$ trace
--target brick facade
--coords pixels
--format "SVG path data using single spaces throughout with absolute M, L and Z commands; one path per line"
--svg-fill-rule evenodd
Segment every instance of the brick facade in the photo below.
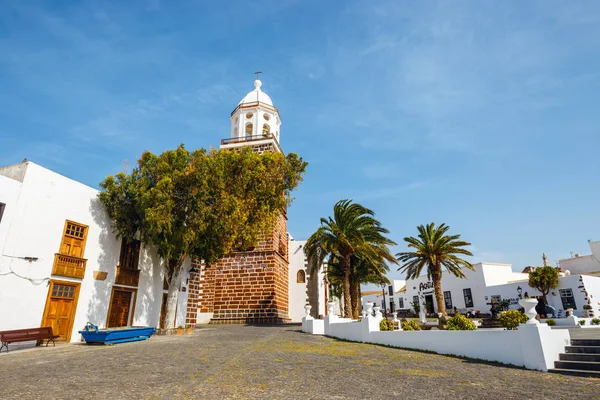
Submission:
M 202 313 L 214 313 L 210 324 L 224 324 L 247 323 L 268 324 L 289 322 L 288 311 L 288 289 L 289 271 L 286 224 L 286 218 L 282 215 L 276 221 L 273 231 L 268 235 L 264 235 L 256 248 L 251 251 L 234 251 L 208 268 L 202 265 L 202 271 L 197 280 L 198 286 L 197 297 L 192 302 L 188 296 L 188 315 L 194 315 L 194 309 Z M 192 295 L 191 284 L 189 296 Z

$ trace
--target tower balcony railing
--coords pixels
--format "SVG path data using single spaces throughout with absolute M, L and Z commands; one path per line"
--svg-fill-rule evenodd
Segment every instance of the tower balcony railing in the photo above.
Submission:
M 282 152 L 281 148 L 274 134 L 270 133 L 269 134 L 263 135 L 250 136 L 230 138 L 222 139 L 221 141 L 221 145 L 243 144 L 262 141 L 267 140 L 272 140 L 279 151 Z

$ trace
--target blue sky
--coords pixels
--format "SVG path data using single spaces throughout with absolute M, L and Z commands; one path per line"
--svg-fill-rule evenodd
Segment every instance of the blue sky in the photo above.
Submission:
M 289 212 L 289 230 L 296 239 L 307 238 L 338 199 L 351 198 L 373 209 L 399 244 L 406 235 L 415 235 L 418 223 L 445 222 L 472 244 L 476 261 L 512 263 L 515 270 L 540 263 L 544 251 L 552 262 L 569 256 L 569 252 L 588 253 L 587 239 L 600 240 L 600 103 L 600 6 L 599 2 L 507 1 L 498 2 L 434 1 L 279 1 L 177 2 L 155 1 L 24 2 L 8 0 L 0 6 L 0 165 L 9 165 L 25 158 L 94 187 L 105 176 L 132 165 L 144 149 L 160 152 L 183 143 L 189 148 L 216 146 L 229 134 L 229 113 L 252 87 L 255 70 L 262 70 L 263 89 L 272 97 L 282 116 L 281 144 L 286 152 L 297 152 L 311 164 Z

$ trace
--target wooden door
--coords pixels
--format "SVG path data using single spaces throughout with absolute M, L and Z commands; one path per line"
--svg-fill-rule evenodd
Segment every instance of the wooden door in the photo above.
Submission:
M 108 320 L 107 327 L 123 327 L 129 325 L 130 317 L 130 312 L 132 305 L 133 291 L 114 288 L 112 298 Z
M 75 283 L 59 281 L 51 281 L 50 285 L 44 314 L 41 326 L 44 327 L 48 326 L 52 327 L 53 333 L 59 336 L 58 340 L 62 340 L 69 341 L 70 339 L 75 313 L 79 289 L 79 284 Z
M 83 258 L 86 237 L 87 235 L 87 226 L 75 223 L 71 221 L 66 221 L 63 237 L 60 248 L 60 254 L 70 255 L 79 258 Z

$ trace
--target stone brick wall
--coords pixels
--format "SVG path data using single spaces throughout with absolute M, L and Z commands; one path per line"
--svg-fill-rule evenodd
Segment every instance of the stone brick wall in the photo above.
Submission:
M 199 312 L 208 313 L 213 312 L 212 324 L 237 323 L 281 323 L 289 321 L 288 312 L 288 285 L 289 267 L 287 249 L 286 217 L 282 215 L 277 218 L 273 231 L 263 236 L 253 251 L 234 251 L 213 265 L 202 270 L 197 306 Z
M 188 292 L 188 296 L 186 314 L 186 327 L 194 327 L 197 322 L 197 314 L 200 290 L 201 290 L 201 266 L 199 261 L 193 261 L 191 266 L 195 268 L 199 271 L 196 273 L 190 273 L 188 286 L 187 288 Z

